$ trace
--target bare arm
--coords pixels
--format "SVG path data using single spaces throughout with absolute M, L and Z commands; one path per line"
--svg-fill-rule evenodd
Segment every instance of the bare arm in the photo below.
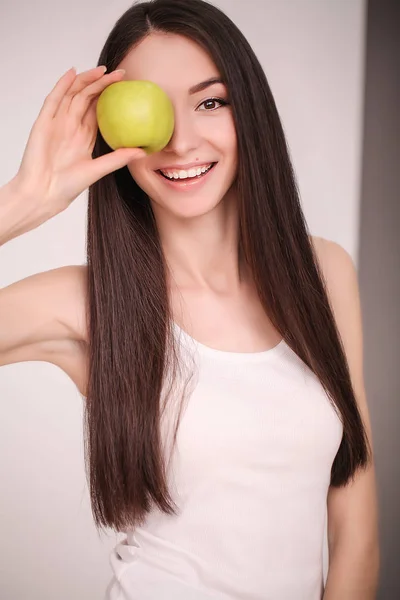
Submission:
M 355 476 L 345 487 L 329 489 L 327 502 L 328 514 L 329 569 L 323 600 L 375 600 L 379 580 L 380 558 L 378 515 L 378 507 L 371 423 L 363 376 L 363 347 L 362 314 L 356 268 L 350 256 L 342 247 L 332 241 L 320 240 L 320 256 L 337 324 L 341 335 L 349 366 L 353 386 L 361 416 L 364 422 L 372 453 L 372 461 L 366 469 L 358 471 Z
M 87 396 L 87 337 L 85 313 L 86 309 L 86 266 L 73 265 L 33 275 L 0 290 L 0 367 L 9 364 L 30 361 L 41 361 L 53 364 L 62 369 L 75 384 L 82 395 Z
M 0 189 L 0 245 L 37 227 L 65 209 L 86 189 L 97 180 L 136 159 L 147 156 L 140 148 L 121 148 L 93 160 L 92 154 L 97 134 L 96 102 L 98 97 L 107 86 L 121 79 L 123 73 L 116 71 L 104 75 L 104 68 L 98 67 L 77 75 L 73 69 L 66 72 L 48 95 L 32 128 L 17 175 Z M 82 391 L 84 384 L 79 353 L 86 340 L 86 266 L 69 266 L 33 275 L 0 290 L 0 365 L 35 360 L 51 362 L 63 368 L 75 381 Z
M 14 178 L 7 184 L 0 188 L 0 246 L 17 236 L 35 227 L 35 220 L 31 218 L 32 228 L 26 221 L 29 217 L 29 213 L 26 201 L 18 187 Z
M 77 344 L 86 339 L 85 301 L 86 295 L 86 267 L 73 265 L 35 274 L 0 289 L 0 366 L 13 363 L 28 361 L 45 361 L 58 365 L 71 375 L 71 370 L 76 371 L 69 357 Z M 0 245 L 38 226 L 43 220 L 43 213 L 21 189 L 16 178 L 0 188 Z
M 86 340 L 85 299 L 84 295 L 85 285 L 85 266 L 72 265 L 36 274 L 0 289 L 0 366 L 17 362 L 33 360 L 47 360 L 51 352 L 63 342 Z
M 65 371 L 82 391 L 86 385 L 83 370 L 85 361 L 84 342 L 86 335 L 85 307 L 86 299 L 86 267 L 74 265 L 38 273 L 0 289 L 0 366 L 24 361 L 43 361 L 53 363 Z M 38 226 L 44 219 L 44 212 L 21 189 L 15 178 L 0 189 L 0 246 L 12 239 Z

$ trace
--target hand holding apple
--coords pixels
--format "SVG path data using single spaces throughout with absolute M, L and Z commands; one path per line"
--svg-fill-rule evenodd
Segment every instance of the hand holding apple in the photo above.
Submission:
M 14 178 L 11 186 L 14 197 L 23 199 L 15 209 L 18 214 L 17 225 L 13 230 L 13 235 L 19 235 L 36 227 L 67 208 L 83 191 L 100 179 L 135 160 L 146 157 L 146 152 L 139 148 L 121 148 L 93 159 L 92 155 L 98 129 L 94 99 L 99 97 L 104 90 L 121 80 L 123 72 L 118 70 L 105 74 L 106 66 L 100 66 L 78 74 L 75 69 L 68 70 L 58 81 L 46 97 L 39 114 L 31 130 L 17 174 Z
M 167 145 L 172 135 L 174 127 L 174 113 L 173 106 L 167 94 L 156 84 L 150 81 L 140 80 L 124 80 L 109 85 L 101 94 L 98 100 L 96 110 L 98 125 L 103 138 L 112 149 L 127 147 L 141 147 L 149 154 L 159 151 Z

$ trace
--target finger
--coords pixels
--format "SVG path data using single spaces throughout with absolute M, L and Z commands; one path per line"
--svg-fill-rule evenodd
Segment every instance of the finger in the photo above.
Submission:
M 134 160 L 138 160 L 146 157 L 147 155 L 145 151 L 139 148 L 121 148 L 90 161 L 90 170 L 86 164 L 80 172 L 81 181 L 75 182 L 83 189 L 85 189 L 106 175 L 125 166 L 130 162 Z
M 98 79 L 103 76 L 107 69 L 107 67 L 103 65 L 91 69 L 83 72 L 78 75 L 75 80 L 73 84 L 68 92 L 68 95 L 74 95 L 82 91 L 85 87 Z
M 76 72 L 74 68 L 67 71 L 58 81 L 51 92 L 46 97 L 38 116 L 42 120 L 44 117 L 49 119 L 54 117 L 61 102 L 76 76 Z
M 117 70 L 103 76 L 102 78 L 88 86 L 79 93 L 74 96 L 69 107 L 69 114 L 77 125 L 81 123 L 93 100 L 99 96 L 106 87 L 121 80 L 125 72 L 124 70 Z
M 59 106 L 56 116 L 66 113 L 69 109 L 71 102 L 75 95 L 83 90 L 89 85 L 103 76 L 105 72 L 106 68 L 105 66 L 100 66 L 79 74 L 73 83 L 68 90 Z
M 82 126 L 88 129 L 94 137 L 97 133 L 98 124 L 97 121 L 97 114 L 96 110 L 97 108 L 98 96 L 90 101 L 88 108 L 82 119 Z

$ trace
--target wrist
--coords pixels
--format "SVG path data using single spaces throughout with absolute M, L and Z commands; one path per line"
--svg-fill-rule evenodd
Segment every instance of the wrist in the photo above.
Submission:
M 20 184 L 17 176 L 16 176 L 0 188 L 0 247 L 7 242 L 33 228 L 34 218 L 32 214 L 32 205 L 26 192 L 24 192 Z

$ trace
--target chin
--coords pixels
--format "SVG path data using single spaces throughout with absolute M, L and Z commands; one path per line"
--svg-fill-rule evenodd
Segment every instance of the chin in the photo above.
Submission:
M 185 220 L 198 218 L 210 213 L 217 209 L 222 204 L 222 199 L 216 199 L 212 200 L 201 197 L 197 199 L 194 198 L 190 199 L 178 198 L 177 200 L 173 205 L 169 203 L 167 205 L 165 202 L 159 203 L 152 201 L 153 209 L 156 215 L 158 211 L 158 207 L 160 207 L 162 212 L 168 212 L 172 217 Z

